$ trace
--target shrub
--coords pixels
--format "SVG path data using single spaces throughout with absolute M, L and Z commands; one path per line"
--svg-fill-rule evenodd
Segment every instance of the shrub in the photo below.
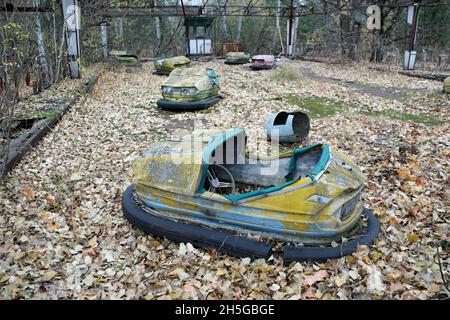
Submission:
M 300 70 L 299 66 L 293 63 L 286 63 L 276 67 L 276 68 L 270 78 L 276 81 L 298 81 L 303 80 L 303 76 Z

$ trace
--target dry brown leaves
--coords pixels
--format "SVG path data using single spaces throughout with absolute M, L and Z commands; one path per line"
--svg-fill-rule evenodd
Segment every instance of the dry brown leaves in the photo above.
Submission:
M 427 108 L 428 98 L 420 94 L 405 103 L 354 92 L 337 84 L 308 80 L 284 83 L 269 81 L 270 71 L 253 72 L 241 66 L 227 66 L 219 62 L 207 62 L 205 66 L 214 67 L 220 76 L 224 100 L 209 110 L 195 113 L 169 113 L 156 110 L 156 101 L 160 96 L 160 84 L 166 79 L 152 74 L 153 68 L 150 63 L 129 72 L 122 70 L 105 72 L 92 92 L 70 110 L 52 133 L 10 173 L 6 185 L 0 189 L 0 294 L 1 298 L 144 299 L 367 299 L 426 299 L 445 295 L 435 250 L 443 240 L 449 240 L 448 228 L 449 196 L 449 124 L 431 127 L 408 121 L 399 121 L 361 115 L 365 109 L 400 111 Z M 303 97 L 315 95 L 334 98 L 346 103 L 346 111 L 329 118 L 312 119 L 310 138 L 304 144 L 323 142 L 348 153 L 362 168 L 368 179 L 364 199 L 368 207 L 374 210 L 382 224 L 382 233 L 373 248 L 361 247 L 352 256 L 323 263 L 294 263 L 285 268 L 280 257 L 272 257 L 269 261 L 232 258 L 215 252 L 148 236 L 133 228 L 122 216 L 120 204 L 122 191 L 130 184 L 130 163 L 148 144 L 165 138 L 178 128 L 191 129 L 194 120 L 200 121 L 205 128 L 221 128 L 242 127 L 253 131 L 251 149 L 264 142 L 263 124 L 269 114 L 281 110 L 296 110 L 296 106 L 272 99 L 288 92 Z M 346 72 L 318 64 L 308 63 L 314 72 L 351 80 L 366 81 L 365 67 L 349 67 Z M 417 88 L 420 84 L 408 78 L 382 74 L 374 82 L 385 81 L 390 86 Z M 434 101 L 431 106 L 436 115 L 447 115 L 448 105 L 437 106 Z M 441 252 L 442 271 L 448 274 L 448 252 Z

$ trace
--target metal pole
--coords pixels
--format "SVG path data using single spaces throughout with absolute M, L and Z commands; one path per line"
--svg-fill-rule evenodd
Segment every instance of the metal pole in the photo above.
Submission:
M 416 34 L 417 30 L 418 16 L 419 6 L 420 0 L 415 0 L 414 3 L 413 10 L 412 27 L 410 32 L 407 51 L 405 53 L 404 69 L 411 70 L 413 70 L 415 65 L 416 51 L 415 53 L 414 48 L 416 40 Z
M 288 28 L 289 26 L 288 35 L 288 50 L 287 54 L 290 56 L 291 56 L 293 51 L 292 46 L 292 40 L 293 22 L 293 0 L 290 1 L 289 20 L 288 24 L 289 22 Z
M 408 50 L 413 51 L 414 49 L 416 34 L 417 29 L 417 25 L 419 6 L 419 2 L 420 1 L 416 0 L 414 4 L 414 9 L 413 16 L 412 27 L 409 38 L 409 43 Z
M 79 62 L 78 60 L 81 54 L 80 45 L 80 10 L 78 0 L 62 0 L 62 7 L 64 20 L 66 27 L 66 35 L 67 51 L 69 59 L 69 64 L 70 74 L 72 78 L 79 78 L 81 77 L 80 73 Z
M 184 5 L 183 0 L 181 0 L 181 2 L 183 14 L 185 29 L 185 34 L 186 50 L 186 54 L 189 55 L 190 55 L 189 30 L 188 19 L 186 16 L 185 9 Z
M 103 56 L 105 60 L 108 58 L 108 54 L 107 39 L 107 25 L 104 21 L 101 25 L 102 42 Z

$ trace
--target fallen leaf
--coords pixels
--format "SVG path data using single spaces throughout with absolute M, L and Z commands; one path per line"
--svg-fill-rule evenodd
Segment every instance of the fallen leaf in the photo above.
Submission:
M 419 236 L 417 234 L 413 233 L 408 233 L 407 235 L 407 239 L 411 242 L 417 242 L 419 240 Z
M 44 276 L 45 280 L 49 281 L 53 279 L 57 274 L 57 272 L 52 271 L 48 271 L 46 272 L 45 272 Z
M 25 186 L 21 188 L 21 193 L 25 196 L 27 200 L 34 200 L 35 196 L 35 190 L 28 186 Z
M 69 179 L 71 181 L 79 181 L 83 179 L 82 174 L 79 172 L 76 172 L 72 173 Z
M 324 279 L 328 277 L 328 272 L 325 270 L 320 270 L 311 275 L 302 275 L 304 276 L 305 284 L 311 286 L 317 282 L 323 281 Z
M 301 299 L 309 300 L 307 299 L 315 299 L 316 288 L 312 286 L 311 286 L 307 288 L 307 289 L 303 294 L 302 292 Z
M 178 254 L 182 256 L 184 256 L 186 254 L 187 250 L 186 245 L 184 243 L 180 243 L 179 246 Z
M 347 282 L 345 281 L 347 280 L 337 277 L 336 277 L 335 282 L 336 286 L 340 287 Z
M 154 299 L 154 295 L 152 293 L 148 293 L 144 298 L 146 300 L 153 300 Z
M 404 291 L 405 289 L 405 287 L 399 282 L 394 282 L 396 283 L 391 283 L 389 287 L 389 291 L 393 292 Z
M 369 292 L 374 293 L 381 293 L 385 290 L 385 286 L 382 280 L 382 275 L 381 273 L 375 265 L 372 265 L 370 269 L 368 278 L 367 279 L 367 288 Z

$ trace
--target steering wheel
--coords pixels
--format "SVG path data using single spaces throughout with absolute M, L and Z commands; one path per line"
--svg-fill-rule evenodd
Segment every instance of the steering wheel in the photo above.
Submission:
M 228 169 L 221 165 L 215 164 L 209 166 L 207 174 L 207 178 L 209 183 L 209 187 L 208 191 L 215 193 L 217 193 L 217 189 L 220 194 L 233 194 L 235 191 L 235 181 L 233 176 Z M 230 182 L 220 181 L 218 177 L 217 172 L 224 172 L 229 178 Z

